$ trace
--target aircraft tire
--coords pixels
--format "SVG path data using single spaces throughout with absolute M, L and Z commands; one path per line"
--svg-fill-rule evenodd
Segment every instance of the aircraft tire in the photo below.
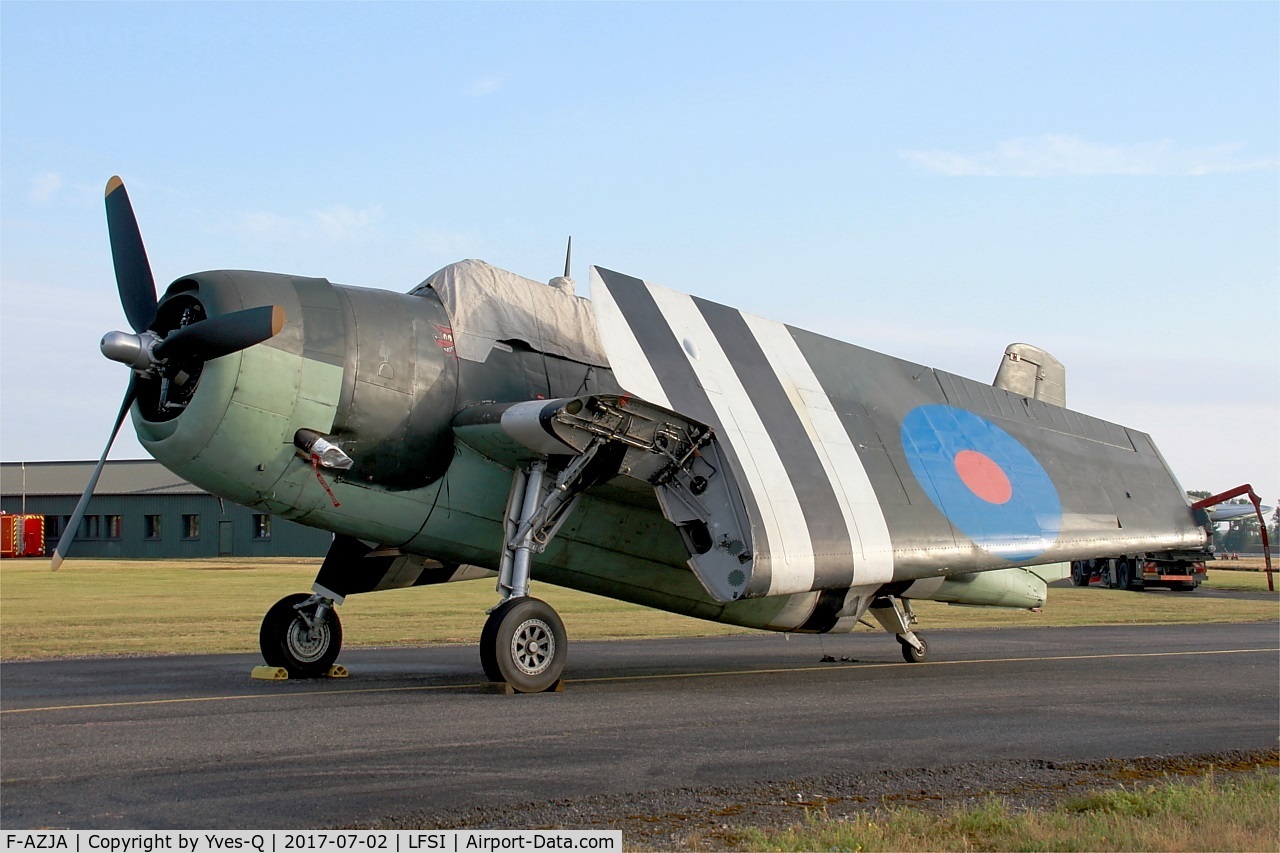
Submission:
M 260 630 L 260 647 L 266 665 L 284 667 L 292 678 L 318 678 L 326 675 L 341 651 L 342 631 L 338 616 L 332 607 L 328 608 L 324 621 L 316 635 L 311 633 L 295 606 L 311 596 L 305 593 L 297 593 L 285 597 L 272 606 L 264 617 Z
M 483 629 L 480 644 L 481 660 L 486 676 L 493 682 L 505 682 L 518 692 L 525 693 L 543 692 L 553 687 L 561 677 L 567 652 L 567 637 L 562 620 L 551 606 L 536 598 L 522 597 L 507 600 L 491 613 Z
M 1089 571 L 1085 566 L 1084 561 L 1073 561 L 1071 564 L 1071 580 L 1073 585 L 1079 587 L 1087 586 L 1089 582 Z
M 898 639 L 904 660 L 908 662 L 925 662 L 928 658 L 928 645 L 924 638 L 916 633 L 916 639 L 920 642 L 922 649 L 918 650 L 907 641 L 899 637 Z

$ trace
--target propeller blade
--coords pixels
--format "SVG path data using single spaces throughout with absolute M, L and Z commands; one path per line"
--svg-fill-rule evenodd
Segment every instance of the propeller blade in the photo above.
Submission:
M 109 452 L 119 431 L 125 416 L 133 402 L 137 393 L 136 378 L 131 376 L 128 388 L 109 438 L 96 467 L 59 540 L 52 557 L 51 570 L 56 572 L 64 561 L 83 517 L 105 464 Z
M 156 346 L 154 351 L 156 358 L 207 361 L 242 350 L 273 337 L 282 329 L 286 315 L 281 307 L 268 305 L 217 316 L 175 329 L 167 338 Z
M 105 201 L 112 256 L 120 299 L 126 316 L 135 332 L 141 332 L 149 328 L 155 319 L 157 303 L 156 288 L 134 212 L 122 180 L 116 175 L 107 182 Z

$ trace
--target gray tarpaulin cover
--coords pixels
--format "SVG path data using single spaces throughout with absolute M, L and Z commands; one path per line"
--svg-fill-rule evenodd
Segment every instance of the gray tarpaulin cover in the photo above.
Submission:
M 496 341 L 520 341 L 538 351 L 597 366 L 607 366 L 608 362 L 597 332 L 590 301 L 564 289 L 528 279 L 477 260 L 465 260 L 445 267 L 432 275 L 411 292 L 417 293 L 429 287 L 436 292 L 452 322 L 452 333 L 458 358 L 484 363 Z

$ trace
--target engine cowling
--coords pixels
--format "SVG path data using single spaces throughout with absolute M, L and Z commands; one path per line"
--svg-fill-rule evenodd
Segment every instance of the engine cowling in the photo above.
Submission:
M 261 344 L 192 367 L 142 379 L 132 414 L 143 447 L 170 469 L 215 494 L 293 517 L 306 514 L 293 438 L 300 428 L 330 437 L 355 463 L 339 476 L 368 488 L 402 492 L 428 486 L 445 474 L 452 457 L 451 419 L 457 387 L 457 362 L 449 350 L 448 319 L 432 292 L 411 295 L 335 285 L 323 279 L 244 271 L 210 271 L 184 277 L 173 284 L 158 305 L 156 327 L 166 331 L 187 322 L 265 304 L 282 306 L 287 320 L 278 334 Z

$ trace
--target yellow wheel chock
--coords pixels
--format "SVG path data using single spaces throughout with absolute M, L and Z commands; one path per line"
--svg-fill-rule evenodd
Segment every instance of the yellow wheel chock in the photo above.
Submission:
M 284 667 L 264 666 L 254 666 L 250 673 L 251 678 L 259 680 L 276 681 L 289 679 L 288 671 Z M 325 675 L 329 678 L 349 678 L 349 671 L 343 665 L 332 665 Z

